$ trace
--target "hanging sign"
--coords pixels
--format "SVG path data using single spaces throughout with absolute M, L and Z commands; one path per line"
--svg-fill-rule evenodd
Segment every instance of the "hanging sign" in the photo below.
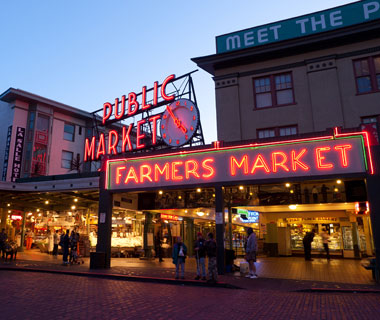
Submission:
M 11 181 L 14 182 L 19 178 L 21 177 L 21 170 L 23 151 L 24 142 L 25 134 L 25 128 L 19 127 L 17 127 L 16 132 L 16 138 L 14 148 L 14 155 L 13 159 L 12 170 Z

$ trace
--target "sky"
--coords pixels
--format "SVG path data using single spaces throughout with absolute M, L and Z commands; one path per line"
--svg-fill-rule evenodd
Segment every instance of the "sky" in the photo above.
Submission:
M 317 1 L 281 0 L 268 0 L 264 1 L 252 0 L 201 0 L 184 1 L 164 0 L 160 1 L 148 0 L 133 1 L 129 0 L 67 0 L 63 1 L 41 0 L 18 0 L 8 1 L 2 0 L 0 4 L 0 93 L 11 87 L 21 89 L 90 112 L 100 109 L 105 103 L 132 91 L 138 93 L 145 84 L 149 88 L 153 86 L 154 81 L 161 83 L 170 74 L 181 75 L 197 69 L 197 65 L 190 58 L 216 54 L 215 37 L 227 33 L 289 18 L 349 3 L 354 1 L 322 0 Z M 210 143 L 217 140 L 214 83 L 210 74 L 200 69 L 193 78 L 203 131 L 206 143 Z

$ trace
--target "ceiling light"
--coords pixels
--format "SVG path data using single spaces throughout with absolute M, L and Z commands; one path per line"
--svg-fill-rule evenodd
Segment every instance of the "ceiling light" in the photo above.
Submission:
M 297 208 L 297 204 L 292 204 L 294 205 L 289 205 L 289 209 L 294 210 L 298 209 Z
M 291 192 L 293 195 L 294 191 L 295 190 L 290 190 L 290 194 Z
M 74 205 L 70 207 L 72 208 L 70 209 L 75 210 L 76 208 L 76 206 Z
M 161 196 L 163 193 L 163 191 L 161 190 L 158 192 Z
M 338 192 L 340 190 L 338 188 L 334 188 L 334 192 Z
M 41 210 L 39 209 L 35 210 L 38 212 Z
M 178 196 L 178 199 L 182 199 L 182 196 Z
M 30 216 L 34 213 L 30 212 L 29 211 L 28 216 Z
M 195 213 L 197 214 L 197 215 L 201 217 L 204 216 L 205 213 L 200 211 Z
M 337 180 L 336 181 L 337 184 L 341 184 L 342 182 L 343 181 L 339 179 Z
M 40 213 L 38 215 L 40 218 L 42 214 Z
M 72 212 L 68 212 L 68 215 L 71 216 L 72 216 Z
M 49 204 L 49 201 L 47 200 L 46 199 L 45 204 Z
M 196 190 L 198 193 L 202 191 L 200 190 L 202 189 L 198 188 Z
M 243 190 L 244 188 L 244 186 L 239 186 L 239 190 Z
M 188 210 L 183 211 L 186 213 L 188 213 Z
M 290 183 L 286 183 L 285 185 L 288 189 L 290 187 Z
M 6 205 L 9 207 L 12 205 L 9 203 Z
M 74 202 L 78 202 L 78 198 L 74 198 Z
M 215 197 L 215 194 L 213 194 L 212 197 Z
M 8 210 L 8 213 L 11 213 L 11 210 Z

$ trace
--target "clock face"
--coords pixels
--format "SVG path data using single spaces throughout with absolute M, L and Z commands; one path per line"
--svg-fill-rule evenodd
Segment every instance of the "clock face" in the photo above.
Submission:
M 197 129 L 199 124 L 199 113 L 198 109 L 195 104 L 191 101 L 187 99 L 179 99 L 166 106 L 166 109 L 162 115 L 161 120 L 160 127 L 161 133 L 161 137 L 166 144 L 170 146 L 181 146 L 185 144 L 191 140 Z

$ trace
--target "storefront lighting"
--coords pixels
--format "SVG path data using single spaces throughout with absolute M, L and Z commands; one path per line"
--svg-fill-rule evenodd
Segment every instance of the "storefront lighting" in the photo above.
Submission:
M 72 208 L 70 209 L 75 210 L 76 208 L 76 206 L 74 205 L 70 207 Z
M 168 224 L 170 222 L 168 220 L 164 220 L 164 223 Z
M 78 198 L 74 198 L 74 202 L 78 202 Z
M 30 216 L 34 213 L 30 212 L 29 211 L 28 216 Z
M 215 198 L 215 194 L 211 195 Z
M 254 194 L 251 192 L 248 194 L 251 196 Z
M 243 190 L 244 188 L 244 186 L 239 186 L 239 190 Z
M 72 212 L 68 212 L 68 215 L 71 216 L 72 216 Z
M 6 205 L 9 207 L 12 205 L 9 203 Z
M 202 189 L 198 188 L 195 190 L 199 193 L 202 191 L 200 190 Z
M 204 216 L 205 213 L 200 211 L 199 211 L 195 213 L 197 214 L 197 215 L 201 217 Z
M 112 217 L 112 220 L 116 220 L 116 217 Z
M 339 192 L 339 189 L 338 188 L 334 188 L 334 192 Z
M 294 191 L 295 190 L 290 190 L 290 194 L 291 192 L 293 195 Z
M 182 196 L 178 196 L 178 199 L 182 199 Z
M 8 220 L 10 217 L 10 215 L 8 215 Z
M 289 209 L 294 210 L 298 209 L 297 208 L 297 205 L 296 204 L 294 205 L 289 205 Z
M 43 215 L 40 213 L 37 215 L 40 217 Z
M 45 202 L 46 205 L 50 203 L 49 202 L 47 199 Z
M 343 181 L 339 179 L 335 182 L 338 184 L 341 184 L 342 182 Z
M 288 189 L 290 187 L 290 183 L 286 183 L 285 185 Z
M 160 189 L 158 193 L 161 195 L 163 194 L 163 191 L 161 190 Z
M 8 210 L 8 213 L 11 213 L 11 210 Z
M 185 213 L 188 213 L 188 210 L 184 210 Z

